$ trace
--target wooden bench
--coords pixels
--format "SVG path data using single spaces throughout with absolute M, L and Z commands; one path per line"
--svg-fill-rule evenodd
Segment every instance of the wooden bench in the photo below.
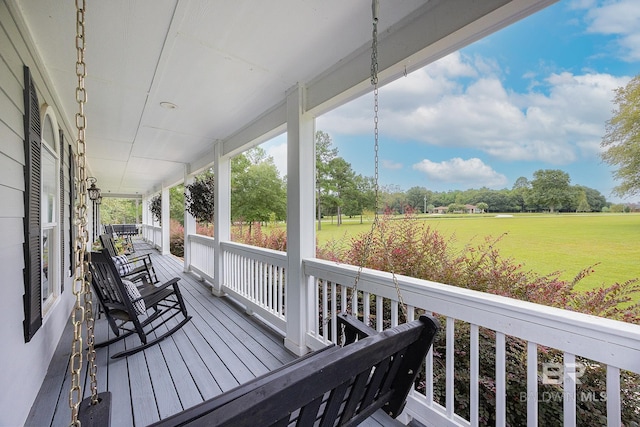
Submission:
M 413 385 L 440 326 L 435 318 L 424 314 L 418 320 L 378 333 L 350 316 L 340 315 L 339 322 L 344 328 L 348 346 L 331 346 L 310 354 L 200 404 L 153 424 L 153 426 L 302 426 L 356 426 L 381 408 L 395 419 L 403 410 L 407 396 Z

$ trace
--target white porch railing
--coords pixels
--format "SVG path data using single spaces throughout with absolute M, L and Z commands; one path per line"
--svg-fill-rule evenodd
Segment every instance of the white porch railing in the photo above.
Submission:
M 548 364 L 550 376 L 546 379 L 565 386 L 559 401 L 564 401 L 563 425 L 576 426 L 576 406 L 581 400 L 606 401 L 606 417 L 608 426 L 619 426 L 621 418 L 621 369 L 640 374 L 640 326 L 554 308 L 408 277 L 397 276 L 402 300 L 408 305 L 408 320 L 413 320 L 414 308 L 445 316 L 446 354 L 444 383 L 446 388 L 444 405 L 434 402 L 433 351 L 428 355 L 425 393 L 414 391 L 409 397 L 405 411 L 411 417 L 427 425 L 477 425 L 479 420 L 479 330 L 485 328 L 495 333 L 495 371 L 496 425 L 506 425 L 506 378 L 513 373 L 506 371 L 507 337 L 514 337 L 526 341 L 526 378 L 520 379 L 527 384 L 525 395 L 519 398 L 526 404 L 527 426 L 537 426 L 539 403 L 559 396 L 540 396 L 538 390 L 538 375 L 539 345 L 564 352 L 562 365 Z M 305 261 L 305 273 L 315 278 L 314 292 L 319 302 L 313 324 L 308 333 L 312 341 L 327 340 L 332 332 L 322 325 L 329 316 L 335 325 L 335 314 L 345 306 L 347 293 L 352 299 L 352 307 L 359 307 L 365 319 L 371 319 L 373 313 L 382 313 L 385 302 L 390 303 L 390 318 L 375 317 L 375 325 L 381 330 L 384 321 L 394 326 L 399 320 L 398 295 L 391 274 L 364 269 L 359 280 L 357 296 L 345 289 L 353 287 L 358 268 L 315 259 Z M 470 394 L 470 420 L 464 419 L 455 414 L 454 387 L 454 358 L 459 344 L 469 349 L 470 359 L 469 386 Z M 578 392 L 576 386 L 584 372 L 582 366 L 576 363 L 576 356 L 584 357 L 606 367 L 606 384 L 599 384 L 597 391 Z M 462 321 L 470 327 L 470 343 L 455 343 L 456 321 Z M 640 413 L 640 391 L 636 391 L 632 404 Z M 340 301 L 330 295 L 336 295 L 340 291 Z M 375 299 L 375 311 L 369 302 Z
M 285 270 L 287 263 L 286 253 L 256 247 L 233 242 L 222 242 L 223 264 L 224 274 L 221 291 L 230 295 L 243 304 L 248 312 L 258 315 L 271 324 L 284 335 L 286 329 L 285 306 Z M 207 280 L 214 282 L 215 266 L 215 239 L 207 236 L 190 234 L 187 241 L 190 251 L 190 264 L 187 268 Z
M 213 281 L 215 269 L 214 249 L 215 239 L 211 237 L 199 235 L 190 234 L 187 241 L 190 251 L 190 264 L 189 268 L 206 280 Z
M 223 290 L 238 299 L 246 306 L 247 310 L 260 316 L 284 333 L 286 329 L 285 306 L 285 271 L 287 264 L 286 253 L 232 242 L 223 242 L 221 246 L 223 251 L 224 269 L 225 275 L 223 282 Z
M 147 224 L 142 224 L 142 235 L 144 239 L 152 244 L 155 248 L 160 249 L 162 246 L 162 228 L 159 226 L 155 226 Z
M 624 384 L 624 370 L 640 374 L 640 326 L 615 321 L 403 276 L 397 276 L 402 299 L 408 306 L 408 320 L 413 320 L 416 311 L 422 310 L 444 316 L 443 329 L 446 339 L 443 358 L 436 359 L 445 366 L 434 381 L 433 352 L 429 353 L 425 373 L 426 383 L 423 391 L 414 390 L 408 399 L 404 414 L 427 425 L 477 425 L 481 416 L 479 379 L 481 370 L 480 357 L 483 336 L 495 336 L 495 420 L 497 425 L 505 425 L 507 417 L 507 386 L 509 381 L 520 381 L 526 385 L 526 393 L 520 397 L 529 427 L 538 425 L 538 414 L 546 399 L 558 399 L 558 396 L 539 395 L 540 369 L 547 348 L 559 351 L 562 356 L 558 366 L 551 366 L 551 371 L 541 372 L 564 387 L 559 398 L 565 402 L 562 409 L 562 421 L 565 426 L 576 426 L 576 406 L 582 398 L 602 403 L 608 426 L 619 426 L 623 403 L 640 408 L 640 391 L 630 403 L 621 400 L 621 380 Z M 351 298 L 351 307 L 358 307 L 362 319 L 372 322 L 378 330 L 397 324 L 401 318 L 397 292 L 390 274 L 364 268 L 359 281 L 357 295 L 351 292 L 358 267 L 315 259 L 304 260 L 304 273 L 313 278 L 309 304 L 310 312 L 306 344 L 313 350 L 325 345 L 338 334 L 327 325 L 335 325 L 335 315 L 347 307 L 347 298 Z M 229 242 L 222 242 L 224 270 L 223 290 L 282 331 L 286 330 L 285 313 L 285 270 L 287 261 L 285 253 Z M 469 359 L 468 388 L 470 397 L 469 418 L 463 418 L 455 413 L 454 389 L 460 380 L 454 366 L 457 351 L 466 353 Z M 586 395 L 580 385 L 580 377 L 584 372 L 576 358 L 582 357 L 606 367 L 606 378 Z M 190 236 L 192 266 L 201 271 L 214 271 L 204 264 L 213 253 L 213 239 Z M 525 349 L 526 373 L 522 379 L 514 379 L 508 369 L 507 357 L 514 338 L 520 340 Z M 466 328 L 470 331 L 467 342 L 456 342 L 456 331 Z M 201 251 L 199 256 L 193 256 L 194 247 Z M 437 396 L 436 389 L 444 390 L 444 396 Z

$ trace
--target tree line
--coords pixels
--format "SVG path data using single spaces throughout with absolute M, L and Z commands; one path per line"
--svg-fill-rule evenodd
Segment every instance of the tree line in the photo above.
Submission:
M 511 188 L 496 190 L 484 187 L 476 189 L 441 191 L 433 191 L 424 186 L 415 186 L 405 191 L 394 185 L 378 188 L 376 202 L 376 185 L 373 178 L 357 174 L 346 160 L 340 156 L 329 134 L 319 130 L 315 135 L 316 151 L 316 215 L 320 229 L 324 217 L 332 216 L 340 225 L 344 216 L 362 218 L 367 213 L 371 214 L 376 209 L 393 213 L 404 213 L 408 208 L 417 213 L 433 213 L 436 208 L 446 207 L 449 212 L 465 211 L 465 205 L 474 205 L 482 212 L 587 212 L 628 211 L 630 206 L 612 204 L 596 189 L 580 185 L 571 185 L 570 175 L 560 170 L 549 169 L 535 171 L 532 178 L 519 177 Z M 268 156 L 263 148 L 255 147 L 233 158 L 231 162 L 231 218 L 233 222 L 253 223 L 286 220 L 286 177 L 281 177 L 272 157 Z M 195 178 L 194 182 L 187 185 L 178 185 L 170 190 L 171 217 L 183 223 L 184 202 L 186 197 L 187 210 L 201 223 L 210 223 L 213 219 L 213 193 L 215 182 L 212 170 L 206 170 Z M 132 201 L 113 199 L 101 206 L 103 223 L 133 222 L 137 214 Z
M 415 186 L 405 191 L 396 186 L 386 186 L 379 189 L 377 209 L 389 211 L 393 213 L 402 213 L 408 208 L 415 212 L 432 213 L 438 207 L 447 207 L 450 212 L 464 211 L 464 205 L 473 205 L 486 212 L 539 212 L 543 211 L 558 212 L 600 212 L 609 210 L 612 206 L 598 190 L 580 185 L 571 185 L 571 178 L 565 171 L 548 169 L 535 171 L 532 178 L 519 177 L 511 189 L 496 190 L 483 187 L 478 189 L 456 190 L 441 192 L 429 190 L 426 186 Z M 333 147 L 331 137 L 319 130 L 316 134 L 317 191 L 318 221 L 324 216 L 335 215 L 339 225 L 343 215 L 351 217 L 362 215 L 364 211 L 372 211 L 376 209 L 375 188 L 373 178 L 355 174 L 349 163 L 339 156 L 337 148 Z

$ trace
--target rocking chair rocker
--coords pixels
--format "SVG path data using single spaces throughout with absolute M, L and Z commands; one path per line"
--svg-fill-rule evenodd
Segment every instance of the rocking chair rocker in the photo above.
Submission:
M 91 253 L 91 261 L 89 266 L 92 276 L 92 285 L 103 308 L 110 327 L 116 336 L 112 339 L 101 343 L 95 344 L 95 348 L 107 346 L 133 334 L 137 334 L 140 340 L 140 345 L 115 354 L 112 359 L 131 355 L 154 345 L 171 335 L 187 323 L 190 319 L 178 285 L 179 278 L 174 278 L 159 286 L 148 284 L 138 288 L 132 283 L 120 277 L 108 252 Z M 182 315 L 183 319 L 179 323 L 160 335 L 153 337 L 151 333 L 178 315 Z

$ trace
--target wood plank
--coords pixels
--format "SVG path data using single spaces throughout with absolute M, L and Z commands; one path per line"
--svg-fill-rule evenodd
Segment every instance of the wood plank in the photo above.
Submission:
M 238 363 L 232 360 L 223 361 L 217 352 L 212 349 L 210 344 L 195 326 L 192 321 L 182 328 L 189 340 L 198 351 L 199 355 L 213 376 L 217 384 L 223 392 L 239 385 L 238 381 L 228 368 L 228 364 Z M 233 359 L 238 358 L 234 354 Z
M 158 409 L 156 403 L 154 391 L 150 376 L 149 367 L 144 352 L 140 352 L 125 358 L 128 366 L 130 386 L 131 386 L 131 399 L 133 411 L 134 423 L 138 426 L 147 425 L 160 419 Z M 126 344 L 125 339 L 125 347 L 130 348 Z
M 169 338 L 163 341 L 159 344 L 161 348 L 172 382 L 182 408 L 187 408 L 195 405 L 203 401 L 202 395 L 199 390 L 189 369 L 189 367 L 182 355 L 176 343 L 173 339 Z M 167 328 L 172 327 L 179 321 L 173 319 L 166 323 Z
M 122 359 L 114 360 L 110 359 L 111 355 L 124 350 L 125 346 L 123 341 L 119 341 L 106 348 L 96 350 L 105 354 L 107 365 L 108 380 L 107 389 L 112 393 L 112 403 L 111 422 L 113 426 L 129 426 L 134 425 L 133 418 L 133 410 L 131 396 L 131 389 L 129 379 L 129 366 L 126 359 Z M 109 331 L 109 337 L 113 337 L 113 332 Z M 103 315 L 102 322 L 107 323 Z M 112 409 L 117 407 L 117 411 Z
M 260 354 L 261 360 L 269 366 L 270 362 L 280 365 L 294 359 L 294 355 L 284 348 L 283 343 L 283 337 L 278 336 L 264 325 L 259 325 L 254 318 L 240 312 L 236 305 L 228 303 L 224 304 L 216 304 L 215 308 L 219 311 L 218 317 L 225 316 L 225 323 L 228 322 L 234 323 L 239 329 L 237 334 L 242 334 L 242 341 L 257 354 Z M 222 302 L 228 301 L 228 298 L 218 298 L 214 296 L 206 289 L 202 286 L 196 286 L 192 288 L 198 295 L 193 295 L 199 299 L 210 298 L 218 299 Z M 264 340 L 255 340 L 256 336 L 262 338 L 272 338 Z M 266 350 L 267 353 L 261 354 Z
M 237 377 L 240 383 L 247 381 L 254 377 L 265 373 L 269 370 L 261 360 L 248 350 L 246 343 L 252 340 L 250 336 L 239 337 L 235 334 L 242 331 L 236 328 L 232 332 L 229 328 L 235 327 L 235 324 L 230 324 L 223 319 L 221 320 L 212 315 L 206 318 L 202 315 L 199 320 L 195 315 L 193 321 L 212 344 L 215 351 L 221 354 L 221 358 L 226 359 L 228 356 L 230 359 L 237 358 L 239 364 L 229 368 Z M 203 313 L 204 307 L 201 306 L 197 308 L 198 315 Z M 236 355 L 242 355 L 241 358 Z
M 160 419 L 180 411 L 183 409 L 176 389 L 162 351 L 152 351 L 146 353 L 146 361 L 148 365 L 149 375 L 153 389 L 153 393 L 159 413 Z
M 181 355 L 196 386 L 204 401 L 223 392 L 218 385 L 211 371 L 190 340 L 185 334 L 174 334 L 172 338 Z M 189 407 L 194 405 L 183 405 Z

